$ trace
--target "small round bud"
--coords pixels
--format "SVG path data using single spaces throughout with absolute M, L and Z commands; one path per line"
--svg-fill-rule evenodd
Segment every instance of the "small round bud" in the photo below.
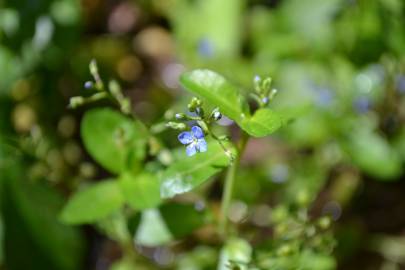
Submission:
M 269 101 L 269 98 L 268 97 L 264 97 L 260 100 L 264 103 L 263 104 L 267 105 Z
M 84 104 L 85 100 L 82 96 L 78 96 L 70 98 L 70 102 L 69 107 L 73 108 L 77 108 L 79 106 Z
M 92 81 L 87 81 L 84 83 L 84 87 L 87 89 L 89 89 L 93 88 L 94 85 Z
M 262 78 L 258 75 L 255 75 L 254 79 L 254 83 L 256 84 L 260 83 L 261 79 Z
M 318 225 L 321 229 L 325 230 L 329 228 L 331 224 L 331 220 L 330 217 L 326 216 L 322 217 L 318 220 Z
M 176 119 L 179 120 L 184 120 L 186 117 L 186 115 L 182 113 L 176 113 L 175 116 Z
M 309 193 L 305 190 L 301 190 L 297 193 L 296 200 L 297 204 L 303 207 L 305 207 L 309 204 L 311 199 Z
M 214 121 L 218 121 L 222 118 L 222 114 L 217 110 L 212 113 L 212 118 Z

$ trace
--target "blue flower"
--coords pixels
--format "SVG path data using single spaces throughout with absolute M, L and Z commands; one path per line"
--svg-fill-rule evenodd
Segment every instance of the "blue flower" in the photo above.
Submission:
M 204 138 L 204 134 L 202 130 L 199 126 L 193 126 L 190 132 L 186 131 L 187 132 L 183 132 L 178 135 L 178 139 L 182 144 L 187 145 L 186 152 L 187 156 L 192 156 L 197 152 L 203 152 L 207 151 L 207 144 Z

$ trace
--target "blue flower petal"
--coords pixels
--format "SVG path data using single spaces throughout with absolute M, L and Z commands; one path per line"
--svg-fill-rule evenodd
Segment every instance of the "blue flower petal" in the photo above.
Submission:
M 194 143 L 192 143 L 186 147 L 186 152 L 187 156 L 192 156 L 197 153 L 196 144 Z
M 196 146 L 197 150 L 200 152 L 206 152 L 207 150 L 207 144 L 205 140 L 206 139 L 198 139 Z
M 194 137 L 198 139 L 202 139 L 204 138 L 204 134 L 202 130 L 199 126 L 193 126 L 191 129 L 192 134 L 193 132 Z
M 178 140 L 183 144 L 188 144 L 192 143 L 194 138 L 192 133 L 190 132 L 183 132 L 178 135 Z

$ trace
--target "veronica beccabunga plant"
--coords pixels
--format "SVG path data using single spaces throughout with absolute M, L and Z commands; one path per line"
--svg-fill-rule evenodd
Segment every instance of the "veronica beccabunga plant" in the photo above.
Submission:
M 167 123 L 148 126 L 133 113 L 129 99 L 124 96 L 118 83 L 111 80 L 107 85 L 101 80 L 96 62 L 92 61 L 89 68 L 94 80 L 85 83 L 86 91 L 92 91 L 89 97 L 72 97 L 69 107 L 73 108 L 103 99 L 108 99 L 118 106 L 120 112 L 109 108 L 95 108 L 86 112 L 81 123 L 81 135 L 85 148 L 94 160 L 112 174 L 109 178 L 81 189 L 73 195 L 61 213 L 61 219 L 68 224 L 94 224 L 105 234 L 119 243 L 123 251 L 123 256 L 116 266 L 128 264 L 132 267 L 140 264 L 151 265 L 136 250 L 134 245 L 155 247 L 185 236 L 207 221 L 194 207 L 179 206 L 171 198 L 194 190 L 213 176 L 226 169 L 220 212 L 217 216 L 208 220 L 217 227 L 216 237 L 225 245 L 221 250 L 218 269 L 257 269 L 249 243 L 229 228 L 228 215 L 238 168 L 247 143 L 250 138 L 268 136 L 289 122 L 295 114 L 290 110 L 281 112 L 269 108 L 277 91 L 272 87 L 270 78 L 254 77 L 252 90 L 247 96 L 257 105 L 252 111 L 247 100 L 240 90 L 219 74 L 210 70 L 200 69 L 184 73 L 180 79 L 181 85 L 194 96 L 184 111 L 176 113 Z M 216 135 L 214 126 L 224 117 L 233 121 L 240 129 L 238 139 L 235 143 L 228 135 Z M 175 149 L 169 150 L 160 137 L 167 127 L 178 131 L 177 139 L 184 147 L 180 152 Z M 179 230 L 178 217 L 172 213 L 177 213 L 184 218 L 185 229 Z M 193 222 L 187 221 L 187 213 L 194 217 Z

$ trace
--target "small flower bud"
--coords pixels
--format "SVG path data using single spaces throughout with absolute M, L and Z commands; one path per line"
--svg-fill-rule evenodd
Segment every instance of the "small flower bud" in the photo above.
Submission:
M 269 101 L 269 98 L 268 97 L 264 97 L 260 100 L 264 103 L 263 104 L 267 105 Z
M 77 96 L 70 98 L 69 107 L 71 108 L 75 108 L 79 107 L 79 106 L 84 104 L 85 100 L 82 96 Z
M 204 111 L 201 107 L 197 107 L 195 111 L 196 112 L 198 116 L 203 117 L 204 117 Z
M 303 207 L 307 206 L 310 202 L 310 197 L 309 193 L 305 190 L 299 190 L 296 196 L 296 200 L 297 204 Z
M 128 98 L 124 98 L 120 103 L 121 103 L 120 105 L 121 111 L 125 113 L 126 114 L 130 114 L 131 112 L 131 103 L 129 99 Z
M 92 81 L 86 81 L 84 85 L 84 86 L 86 89 L 90 89 L 93 88 L 94 85 Z
M 91 61 L 89 65 L 89 69 L 91 74 L 96 77 L 97 75 L 98 77 L 98 68 L 97 63 L 95 59 L 91 60 Z
M 113 96 L 117 99 L 122 99 L 123 97 L 122 91 L 120 86 L 117 81 L 113 80 L 109 82 L 108 87 L 111 94 Z
M 261 91 L 261 85 L 260 87 L 261 81 L 261 77 L 258 75 L 256 75 L 253 80 L 254 90 L 258 93 L 262 92 Z
M 326 216 L 322 217 L 318 220 L 318 225 L 321 229 L 325 230 L 329 228 L 331 224 L 331 220 L 330 217 Z
M 269 90 L 271 86 L 272 80 L 270 77 L 267 77 L 267 78 L 263 80 L 262 85 L 262 90 L 265 92 Z
M 273 88 L 270 93 L 269 95 L 269 99 L 272 100 L 275 96 L 277 94 L 278 90 Z
M 211 115 L 211 118 L 215 121 L 219 121 L 222 117 L 222 115 L 217 109 L 213 111 Z
M 182 120 L 186 119 L 186 115 L 183 113 L 177 113 L 176 112 L 175 117 L 177 120 Z
M 192 106 L 194 105 L 190 103 L 190 104 L 187 105 L 188 109 L 190 112 L 194 112 L 196 108 L 194 107 L 196 106 Z
M 166 125 L 167 127 L 178 130 L 184 130 L 186 129 L 186 125 L 184 123 L 172 122 L 173 121 L 169 122 Z
M 199 99 L 195 97 L 193 97 L 188 105 L 188 108 L 190 112 L 192 112 L 196 111 L 197 108 L 202 106 L 202 101 Z

